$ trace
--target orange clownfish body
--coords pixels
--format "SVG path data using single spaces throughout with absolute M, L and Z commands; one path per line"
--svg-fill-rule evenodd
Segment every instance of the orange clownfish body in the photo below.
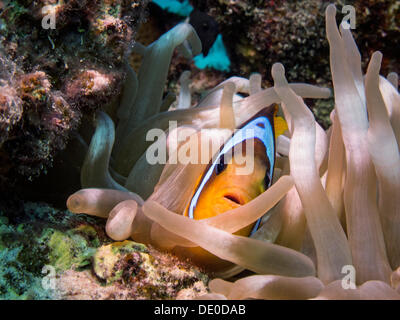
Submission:
M 200 178 L 192 197 L 186 209 L 184 215 L 197 220 L 209 218 L 243 205 L 255 198 L 267 189 L 271 184 L 275 161 L 275 134 L 274 119 L 280 119 L 276 122 L 279 126 L 277 131 L 280 135 L 286 128 L 286 124 L 282 118 L 275 117 L 276 107 L 272 106 L 262 110 L 249 120 L 237 130 L 214 157 Z M 185 255 L 209 270 L 222 271 L 233 264 L 218 258 L 198 246 L 189 250 L 185 249 Z M 245 236 L 250 236 L 259 228 L 260 220 L 255 223 L 244 228 L 234 234 Z

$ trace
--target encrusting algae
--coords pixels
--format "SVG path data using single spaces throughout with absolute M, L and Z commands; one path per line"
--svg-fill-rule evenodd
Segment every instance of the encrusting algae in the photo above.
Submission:
M 123 66 L 124 57 L 134 39 L 135 31 L 143 20 L 147 1 L 134 1 L 114 0 L 110 1 L 86 0 L 73 0 L 65 1 L 43 0 L 30 1 L 20 0 L 1 0 L 0 6 L 0 190 L 6 192 L 12 187 L 20 187 L 28 189 L 25 185 L 46 175 L 53 167 L 57 167 L 58 158 L 71 142 L 71 138 L 85 117 L 92 117 L 100 105 L 106 109 L 106 105 L 116 103 L 122 90 L 122 81 L 126 75 Z
M 46 204 L 28 202 L 21 206 L 22 201 L 11 200 L 7 203 L 0 204 L 0 299 L 16 299 L 20 300 L 33 299 L 135 299 L 189 299 L 207 293 L 208 277 L 192 264 L 178 259 L 170 254 L 157 251 L 152 247 L 127 240 L 122 242 L 114 242 L 106 236 L 104 230 L 105 224 L 102 219 L 85 215 L 78 215 L 65 211 L 58 210 Z M 104 264 L 104 259 L 110 263 Z
M 118 125 L 104 112 L 98 114 L 96 128 L 82 170 L 81 180 L 83 189 L 70 196 L 66 204 L 70 211 L 108 218 L 105 232 L 113 239 L 121 241 L 130 237 L 135 241 L 152 245 L 191 258 L 218 277 L 228 278 L 246 269 L 257 274 L 231 282 L 216 278 L 209 283 L 211 292 L 198 298 L 203 299 L 399 299 L 400 235 L 400 202 L 397 196 L 400 191 L 399 121 L 400 97 L 397 87 L 398 77 L 392 73 L 386 78 L 379 75 L 382 56 L 378 51 L 372 55 L 365 77 L 361 69 L 361 57 L 350 31 L 344 22 L 338 30 L 335 18 L 336 10 L 332 4 L 326 8 L 326 30 L 330 48 L 330 63 L 334 90 L 335 108 L 331 115 L 333 125 L 326 131 L 321 128 L 302 98 L 326 99 L 331 96 L 330 90 L 300 83 L 288 84 L 282 63 L 272 65 L 273 88 L 262 89 L 259 75 L 253 75 L 248 79 L 232 77 L 209 92 L 195 108 L 188 102 L 175 111 L 166 111 L 162 99 L 163 86 L 173 50 L 178 47 L 187 58 L 200 52 L 200 42 L 191 25 L 181 23 L 147 48 L 138 44 L 133 49 L 145 57 L 138 76 L 131 70 L 118 114 Z M 234 132 L 258 113 L 274 104 L 280 105 L 278 113 L 284 116 L 289 129 L 282 135 L 276 138 L 275 169 L 270 178 L 272 185 L 265 191 L 213 215 L 208 213 L 198 221 L 184 214 L 198 184 L 214 154 L 209 151 L 207 161 L 197 153 L 185 163 L 175 162 L 176 156 L 192 149 L 210 150 L 213 141 L 224 147 Z M 169 156 L 166 164 L 151 164 L 146 160 L 149 150 L 161 150 L 159 146 L 166 146 Z M 353 290 L 343 288 L 344 268 L 355 268 Z M 150 129 L 167 130 L 167 136 L 152 143 L 145 139 Z M 261 226 L 248 237 L 234 233 L 256 223 L 260 218 Z M 199 257 L 195 254 L 200 248 L 209 254 Z M 176 121 L 176 128 L 168 128 L 169 121 Z M 246 98 L 237 93 L 246 93 Z

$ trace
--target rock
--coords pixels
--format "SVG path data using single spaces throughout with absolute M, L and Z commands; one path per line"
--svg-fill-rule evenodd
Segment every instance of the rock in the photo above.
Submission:
M 0 201 L 0 299 L 163 299 L 188 298 L 207 293 L 208 276 L 187 261 L 183 261 L 170 254 L 160 252 L 151 247 L 131 241 L 113 242 L 104 234 L 105 220 L 82 215 L 73 214 L 63 210 L 56 209 L 43 203 L 37 203 L 17 201 L 9 201 L 5 203 Z
M 54 159 L 66 146 L 71 137 L 71 133 L 77 130 L 83 117 L 93 117 L 96 110 L 115 104 L 121 92 L 125 73 L 123 62 L 140 24 L 146 7 L 146 2 L 141 0 L 133 1 L 116 0 L 108 1 L 83 0 L 61 1 L 51 1 L 47 0 L 33 1 L 1 1 L 0 14 L 0 166 L 0 190 L 7 189 L 12 184 L 22 185 L 46 173 L 53 165 Z M 43 27 L 48 16 L 54 17 L 55 26 Z M 52 10 L 43 10 L 46 6 Z
M 144 245 L 135 243 L 135 242 L 126 240 L 122 242 L 115 242 L 111 244 L 100 247 L 96 252 L 94 256 L 93 267 L 95 273 L 100 279 L 105 280 L 108 284 L 118 280 L 121 280 L 124 275 L 124 269 L 128 268 L 128 263 L 139 268 L 139 267 L 144 265 L 143 269 L 146 269 L 146 265 L 150 259 L 147 248 Z M 132 270 L 131 274 L 127 275 L 130 277 L 135 277 L 136 275 L 134 270 Z M 126 261 L 127 265 L 123 265 Z
M 177 258 L 167 253 L 162 253 L 154 249 L 132 241 L 127 240 L 122 242 L 115 242 L 111 244 L 100 247 L 94 256 L 93 267 L 95 275 L 108 285 L 118 285 L 126 288 L 130 288 L 129 298 L 136 299 L 173 299 L 177 297 L 193 297 L 200 293 L 205 293 L 208 277 L 188 262 L 178 260 Z

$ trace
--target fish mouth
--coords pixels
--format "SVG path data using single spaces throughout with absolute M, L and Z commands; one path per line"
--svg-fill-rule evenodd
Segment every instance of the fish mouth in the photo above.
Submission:
M 245 202 L 242 197 L 235 193 L 229 192 L 231 193 L 227 193 L 222 197 L 228 201 L 236 204 L 241 206 L 245 204 Z

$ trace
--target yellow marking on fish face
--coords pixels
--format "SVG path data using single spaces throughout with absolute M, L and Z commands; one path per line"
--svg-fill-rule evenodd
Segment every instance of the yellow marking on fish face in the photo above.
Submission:
M 279 108 L 277 104 L 274 105 L 275 110 L 274 108 L 273 118 L 274 128 L 275 139 L 277 139 L 277 137 L 281 135 L 286 131 L 288 130 L 288 126 L 286 120 L 283 118 L 277 115 L 278 113 Z
M 279 136 L 283 134 L 284 132 L 288 130 L 288 126 L 286 121 L 282 117 L 276 116 L 274 116 L 274 123 L 275 139 Z

